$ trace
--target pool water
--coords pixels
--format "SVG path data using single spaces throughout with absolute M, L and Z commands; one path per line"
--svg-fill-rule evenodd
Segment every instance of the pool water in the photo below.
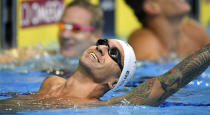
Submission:
M 191 82 L 184 88 L 183 88 L 172 96 L 167 99 L 160 107 L 142 106 L 111 106 L 88 108 L 78 108 L 56 109 L 43 110 L 25 111 L 21 111 L 13 113 L 7 113 L 10 114 L 16 114 L 27 115 L 27 114 L 34 115 L 32 114 L 41 115 L 45 114 L 49 115 L 53 114 L 60 115 L 123 115 L 137 115 L 141 114 L 146 115 L 183 115 L 181 114 L 187 115 L 198 114 L 205 115 L 209 114 L 210 110 L 210 67 L 205 72 L 200 75 L 197 79 Z M 42 82 L 49 74 L 49 72 L 35 69 L 37 63 L 41 69 L 40 61 L 39 63 L 33 60 L 32 62 L 26 62 L 23 64 L 7 65 L 0 65 L 1 70 L 0 71 L 0 99 L 4 99 L 13 97 L 17 95 L 25 95 L 29 93 L 37 92 Z M 115 96 L 119 96 L 125 94 L 127 91 L 132 89 L 140 84 L 138 81 L 143 76 L 151 76 L 163 74 L 165 72 L 166 72 L 179 62 L 161 63 L 163 64 L 146 61 L 138 61 L 137 64 L 136 72 L 132 81 L 128 83 L 128 87 L 124 90 L 115 94 Z

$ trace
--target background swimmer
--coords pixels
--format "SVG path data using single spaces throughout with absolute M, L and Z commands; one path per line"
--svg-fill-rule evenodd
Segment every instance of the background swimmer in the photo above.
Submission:
M 133 54 L 125 55 L 132 49 L 127 45 L 121 45 L 127 43 L 120 42 L 116 40 L 111 40 L 107 41 L 103 40 L 99 40 L 96 46 L 92 46 L 85 51 L 80 59 L 80 64 L 77 70 L 74 75 L 67 80 L 54 76 L 47 78 L 43 83 L 38 93 L 34 95 L 22 96 L 15 98 L 3 100 L 0 100 L 1 111 L 8 110 L 9 107 L 12 110 L 24 110 L 39 109 L 56 108 L 79 107 L 91 107 L 111 105 L 145 105 L 158 106 L 166 99 L 198 76 L 209 66 L 210 62 L 210 43 L 198 51 L 186 58 L 172 69 L 164 74 L 156 77 L 145 82 L 133 90 L 129 92 L 125 95 L 120 97 L 114 97 L 106 101 L 99 101 L 98 98 L 108 91 L 112 90 L 117 86 L 123 86 L 120 82 L 121 77 L 127 78 L 129 79 L 133 71 L 135 66 L 130 66 L 135 62 L 135 58 L 131 58 Z M 133 60 L 126 62 L 126 57 Z M 119 65 L 123 65 L 123 69 L 121 70 Z M 86 75 L 85 82 L 81 82 L 85 80 L 80 78 L 84 78 Z M 118 60 L 120 55 L 121 62 Z M 83 90 L 84 92 L 79 91 Z M 116 47 L 118 51 L 115 49 Z M 80 84 L 81 86 L 77 85 Z M 81 95 L 74 95 L 79 94 Z
M 190 10 L 190 7 L 186 0 L 125 0 L 128 5 L 132 8 L 139 22 L 141 22 L 143 27 L 136 30 L 131 34 L 127 42 L 133 47 L 136 54 L 137 59 L 144 60 L 149 60 L 156 61 L 162 57 L 167 57 L 172 54 L 176 54 L 179 58 L 183 58 L 195 51 L 199 49 L 209 42 L 210 40 L 206 31 L 195 21 L 191 19 L 184 19 L 184 18 Z
M 94 5 L 93 5 L 86 0 L 75 0 L 66 6 L 65 10 L 60 20 L 59 25 L 60 30 L 59 32 L 59 36 L 60 50 L 61 54 L 67 57 L 72 58 L 78 58 L 82 55 L 83 51 L 87 49 L 89 46 L 94 45 L 99 38 L 101 38 L 102 34 L 103 22 L 103 15 L 102 11 L 98 6 Z
M 74 0 L 67 5 L 59 22 L 58 25 L 59 26 L 58 39 L 60 47 L 60 53 L 64 56 L 70 58 L 76 59 L 80 57 L 83 51 L 89 47 L 90 46 L 96 43 L 97 40 L 102 36 L 103 22 L 103 13 L 101 9 L 97 6 L 92 4 L 87 0 Z M 53 54 L 58 52 L 52 51 L 46 51 L 42 48 L 37 48 L 33 47 L 33 48 L 11 49 L 12 50 L 3 51 L 0 55 L 0 63 L 22 62 L 36 57 L 36 55 L 45 56 L 49 55 L 48 54 L 48 53 Z

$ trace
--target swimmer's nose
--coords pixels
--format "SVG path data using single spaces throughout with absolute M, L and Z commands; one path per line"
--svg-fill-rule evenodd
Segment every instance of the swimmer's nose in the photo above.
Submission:
M 96 49 L 100 52 L 103 57 L 107 52 L 108 54 L 108 46 L 104 45 L 98 45 Z

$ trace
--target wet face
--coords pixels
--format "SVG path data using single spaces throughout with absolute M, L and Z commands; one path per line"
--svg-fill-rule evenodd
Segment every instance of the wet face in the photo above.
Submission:
M 120 76 L 121 72 L 122 71 L 120 66 L 122 66 L 123 68 L 124 53 L 123 49 L 119 42 L 118 42 L 115 40 L 108 40 L 108 45 L 100 42 L 100 44 L 98 41 L 98 44 L 94 46 L 92 46 L 85 51 L 80 59 L 80 62 L 79 67 L 81 66 L 89 72 L 94 79 L 98 82 L 105 82 L 113 78 L 114 77 L 118 78 Z
M 92 16 L 90 12 L 85 9 L 81 7 L 76 6 L 72 6 L 74 7 L 67 8 L 64 13 L 60 20 L 59 27 L 60 28 L 59 32 L 59 36 L 60 50 L 63 55 L 72 58 L 77 58 L 81 56 L 82 52 L 90 46 L 94 44 L 97 40 L 97 38 L 95 38 L 95 36 L 92 31 L 95 28 L 90 25 L 90 24 Z
M 166 16 L 175 16 L 184 15 L 190 11 L 190 7 L 188 3 L 187 4 L 186 0 L 155 0 L 153 1 L 157 2 L 160 7 L 162 14 Z

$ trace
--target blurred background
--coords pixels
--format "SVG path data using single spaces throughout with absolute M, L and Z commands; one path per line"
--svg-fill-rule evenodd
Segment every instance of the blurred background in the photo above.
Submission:
M 0 13 L 1 11 L 0 20 L 0 49 L 18 48 L 35 46 L 40 45 L 47 49 L 53 49 L 58 48 L 57 38 L 58 28 L 56 23 L 59 19 L 65 6 L 73 0 L 0 0 Z M 125 39 L 126 40 L 129 34 L 135 29 L 141 25 L 137 21 L 130 8 L 125 4 L 124 0 L 90 0 L 91 3 L 99 5 L 102 9 L 104 13 L 105 22 L 104 31 L 104 37 Z M 192 8 L 191 12 L 190 12 L 189 16 L 195 19 L 200 22 L 203 27 L 210 33 L 210 0 L 188 0 Z

